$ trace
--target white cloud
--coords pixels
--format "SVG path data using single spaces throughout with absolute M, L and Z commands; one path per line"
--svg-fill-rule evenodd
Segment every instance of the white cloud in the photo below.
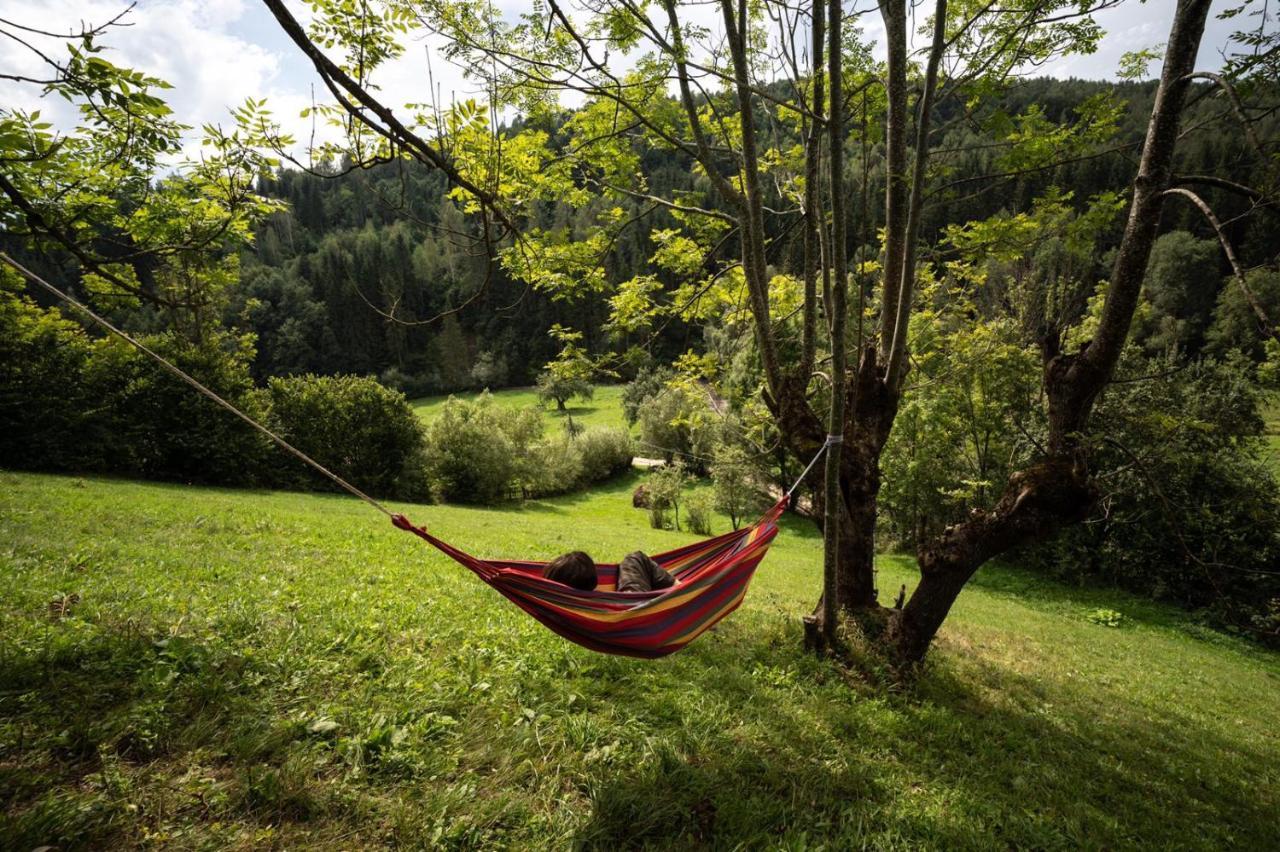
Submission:
M 113 31 L 105 41 L 112 48 L 108 58 L 166 79 L 175 87 L 165 94 L 180 121 L 193 126 L 227 121 L 228 110 L 250 97 L 266 98 L 276 118 L 304 145 L 311 133 L 312 123 L 297 114 L 310 103 L 312 85 L 321 101 L 328 98 L 307 60 L 287 38 L 265 7 L 256 0 L 141 0 L 127 18 L 130 25 Z M 1099 14 L 1098 21 L 1109 32 L 1096 55 L 1062 58 L 1047 65 L 1039 72 L 1061 77 L 1113 78 L 1123 52 L 1157 44 L 1164 40 L 1175 0 L 1130 1 Z M 465 79 L 464 70 L 445 61 L 439 40 L 411 43 L 403 56 L 380 69 L 375 79 L 390 104 L 433 101 L 428 83 L 426 49 L 432 49 L 432 68 L 444 102 L 476 95 L 476 84 Z M 124 0 L 0 0 L 0 17 L 26 24 L 59 31 L 77 29 L 81 21 L 100 23 L 125 9 Z M 0 103 L 29 109 L 37 106 L 65 127 L 75 117 L 60 98 L 38 98 L 38 89 L 7 82 L 0 84 Z M 1202 68 L 1220 66 L 1219 52 L 1229 36 L 1233 24 L 1211 19 L 1201 56 Z M 0 42 L 0 67 L 39 75 L 39 63 L 16 43 Z M 704 3 L 691 6 L 685 16 L 716 31 L 719 23 L 713 8 Z M 868 36 L 878 37 L 883 31 L 879 15 L 867 0 L 857 5 L 868 12 L 858 21 Z M 519 0 L 504 0 L 498 4 L 510 16 L 528 5 Z M 289 0 L 294 13 L 305 23 L 308 11 L 299 0 Z M 61 55 L 65 49 L 55 40 L 44 40 L 42 45 Z M 917 23 L 924 22 L 924 9 L 917 10 Z

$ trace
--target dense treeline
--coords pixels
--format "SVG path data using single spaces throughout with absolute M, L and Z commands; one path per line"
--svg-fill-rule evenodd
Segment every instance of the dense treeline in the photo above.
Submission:
M 332 163 L 313 174 L 287 169 L 260 189 L 289 203 L 260 226 L 255 253 L 244 259 L 232 319 L 257 333 L 256 375 L 353 372 L 377 376 L 412 396 L 457 390 L 529 384 L 559 348 L 546 332 L 557 323 L 583 331 L 593 353 L 639 345 L 659 361 L 701 344 L 701 333 L 677 321 L 650 335 L 612 338 L 606 333 L 608 291 L 560 302 L 512 280 L 503 268 L 487 261 L 476 222 L 460 213 L 440 175 L 411 162 L 345 172 Z M 960 115 L 940 114 L 940 123 L 955 125 L 938 136 L 938 150 L 947 152 L 946 179 L 922 222 L 925 233 L 940 234 L 947 226 L 1026 208 L 1052 186 L 1070 191 L 1071 204 L 1080 210 L 1098 193 L 1113 192 L 1129 180 L 1155 84 L 1034 79 L 1015 85 L 1003 97 L 1002 112 L 1014 116 L 1035 114 L 1045 135 L 1074 123 L 1102 97 L 1115 98 L 1117 131 L 1114 140 L 1054 166 L 1001 176 L 1018 169 L 1004 160 L 1009 126 L 974 126 Z M 652 272 L 653 232 L 678 225 L 668 211 L 633 199 L 622 214 L 635 220 L 609 247 L 606 266 L 611 283 Z M 1247 181 L 1256 161 L 1241 135 L 1206 132 L 1189 135 L 1180 148 L 1180 171 L 1188 175 L 1219 174 Z M 1280 240 L 1280 217 L 1239 217 L 1249 200 L 1209 187 L 1202 192 L 1213 203 L 1247 266 L 1270 260 L 1267 247 Z M 531 211 L 529 227 L 563 232 L 570 241 L 598 217 L 597 205 L 541 204 Z M 657 157 L 640 164 L 650 187 L 705 193 L 689 162 Z M 854 218 L 877 222 L 883 219 L 883 155 L 876 147 L 868 151 L 866 209 Z M 1206 233 L 1199 212 L 1189 205 L 1173 205 L 1165 216 L 1165 228 Z M 797 260 L 799 231 L 775 234 L 774 261 L 782 268 Z M 1227 269 L 1220 253 L 1210 252 L 1218 270 L 1210 285 L 1197 288 L 1197 297 L 1212 305 Z M 1206 120 L 1223 107 L 1204 98 L 1190 109 L 1189 123 Z M 861 178 L 862 151 L 850 144 L 848 169 Z M 1121 222 L 1118 216 L 1100 242 L 1105 249 L 1118 242 Z M 785 128 L 761 124 L 781 146 L 794 142 Z M 1093 258 L 1095 278 L 1106 276 L 1106 251 Z M 854 228 L 851 249 L 869 236 Z

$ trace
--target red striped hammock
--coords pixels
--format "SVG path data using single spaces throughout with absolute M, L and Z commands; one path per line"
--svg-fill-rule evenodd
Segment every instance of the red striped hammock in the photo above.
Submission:
M 645 592 L 616 592 L 617 564 L 597 563 L 599 583 L 595 591 L 582 591 L 542 578 L 544 562 L 479 559 L 456 548 L 409 522 L 403 515 L 393 515 L 393 524 L 417 535 L 471 571 L 535 619 L 559 635 L 593 651 L 644 658 L 658 658 L 678 651 L 740 606 L 753 574 L 778 532 L 777 522 L 788 501 L 785 496 L 753 525 L 652 557 L 675 577 L 676 583 L 668 589 Z

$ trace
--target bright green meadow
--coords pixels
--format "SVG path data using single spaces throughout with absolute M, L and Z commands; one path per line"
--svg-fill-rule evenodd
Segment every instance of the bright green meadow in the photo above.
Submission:
M 591 654 L 546 631 L 462 569 L 351 498 L 239 491 L 0 472 L 0 846 L 103 849 L 147 845 L 177 849 L 653 847 L 778 848 L 1266 848 L 1275 844 L 1280 789 L 1280 656 L 1196 626 L 1174 610 L 1116 592 L 1067 588 L 1007 567 L 986 567 L 961 599 L 918 683 L 907 689 L 848 672 L 801 652 L 799 620 L 818 594 L 820 541 L 809 523 L 790 518 L 740 610 L 681 654 L 651 662 Z M 589 493 L 506 508 L 400 507 L 439 535 L 481 555 L 545 557 L 580 546 L 605 559 L 637 547 L 659 550 L 690 540 L 688 534 L 652 530 L 630 503 L 632 476 Z M 888 557 L 879 579 L 886 597 L 914 579 L 909 559 Z
M 525 407 L 542 407 L 549 426 L 558 426 L 570 417 L 576 425 L 591 427 L 597 426 L 627 428 L 621 405 L 624 385 L 600 385 L 595 388 L 593 399 L 588 401 L 573 399 L 567 405 L 567 412 L 557 411 L 554 405 L 543 408 L 540 403 L 536 389 L 531 387 L 507 389 L 491 392 L 491 396 L 495 405 L 513 410 Z M 431 420 L 450 396 L 437 396 L 411 400 L 410 405 L 423 420 Z M 478 393 L 456 394 L 459 398 L 474 399 Z

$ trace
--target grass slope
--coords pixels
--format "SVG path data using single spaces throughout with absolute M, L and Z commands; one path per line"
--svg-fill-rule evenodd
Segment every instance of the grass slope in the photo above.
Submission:
M 171 848 L 667 846 L 886 848 L 1264 848 L 1273 846 L 1280 803 L 1280 656 L 1191 627 L 1172 610 L 1120 594 L 1069 589 L 1005 568 L 986 568 L 960 600 L 921 683 L 907 693 L 872 688 L 801 652 L 797 618 L 813 605 L 819 570 L 817 537 L 804 523 L 788 524 L 739 612 L 681 654 L 655 663 L 593 655 L 549 634 L 460 568 L 350 499 L 0 473 L 0 847 L 109 848 L 151 842 Z M 630 478 L 590 493 L 503 510 L 412 506 L 410 515 L 477 554 L 545 557 L 579 545 L 603 557 L 687 541 L 684 534 L 651 530 L 629 504 Z M 887 558 L 879 580 L 887 595 L 913 579 L 907 559 Z M 1120 628 L 1090 623 L 1087 614 L 1103 606 L 1126 614 Z M 50 600 L 69 592 L 81 596 L 64 619 L 50 615 Z
M 559 425 L 568 415 L 576 424 L 586 426 L 603 426 L 627 428 L 622 409 L 621 402 L 624 385 L 602 385 L 595 388 L 593 399 L 589 401 L 573 400 L 567 406 L 567 412 L 559 412 L 552 406 L 543 410 L 549 425 Z M 536 389 L 531 387 L 499 390 L 491 393 L 495 404 L 503 408 L 541 407 Z M 410 404 L 418 415 L 425 420 L 433 418 L 449 396 L 438 396 L 413 400 Z M 460 398 L 472 399 L 480 394 L 454 394 Z

